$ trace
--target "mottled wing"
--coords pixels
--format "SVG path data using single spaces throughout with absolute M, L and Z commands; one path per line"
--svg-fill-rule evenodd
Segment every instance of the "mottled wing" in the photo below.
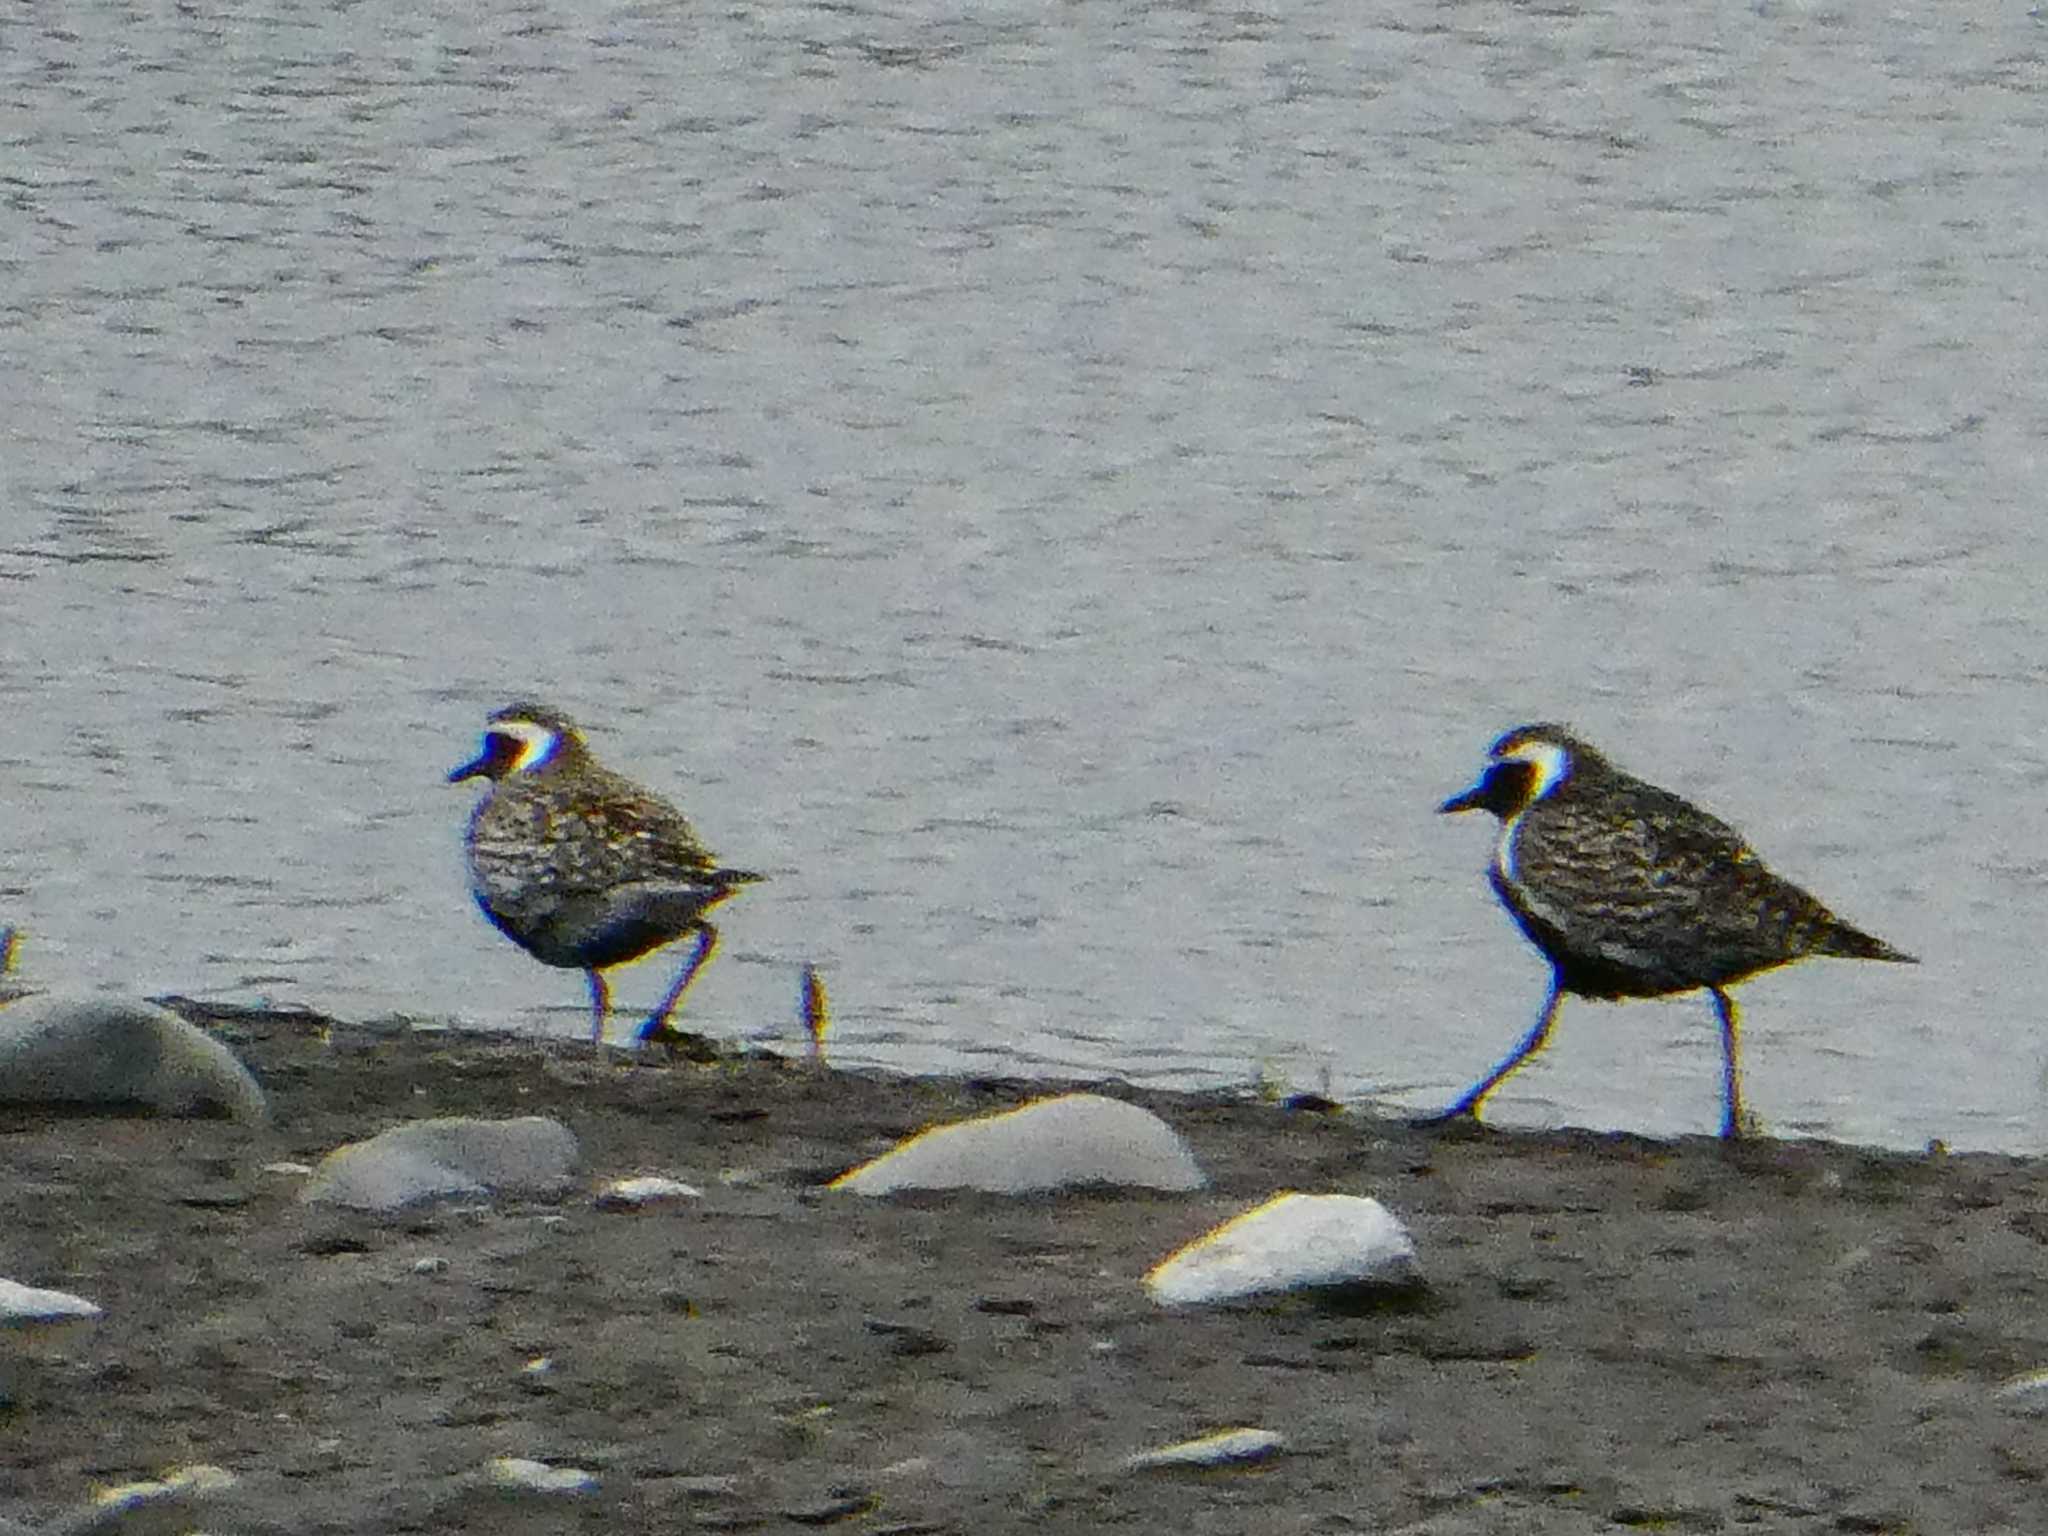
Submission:
M 691 881 L 713 869 L 712 859 L 679 811 L 621 781 L 594 795 L 587 777 L 569 791 L 547 780 L 504 784 L 480 803 L 473 818 L 470 845 L 473 880 L 478 894 L 496 913 L 536 916 L 573 897 L 606 891 L 633 880 Z
M 572 889 L 597 890 L 632 880 L 689 881 L 716 868 L 715 861 L 683 814 L 668 803 L 601 769 L 583 778 L 577 794 L 546 806 L 542 836 L 565 853 L 562 881 Z
M 1805 953 L 1832 922 L 1827 910 L 1806 892 L 1770 872 L 1734 828 L 1667 791 L 1626 779 L 1581 800 L 1563 796 L 1527 815 L 1516 843 L 1515 864 L 1522 884 L 1542 906 L 1570 916 L 1564 927 L 1572 949 L 1600 962 L 1658 973 L 1670 984 L 1730 981 Z

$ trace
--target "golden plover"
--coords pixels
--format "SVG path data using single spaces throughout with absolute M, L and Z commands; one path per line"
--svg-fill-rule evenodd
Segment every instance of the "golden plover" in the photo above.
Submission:
M 491 782 L 469 821 L 467 846 L 473 891 L 482 911 L 499 929 L 546 965 L 584 970 L 590 989 L 593 1046 L 601 1043 L 611 1003 L 604 972 L 694 932 L 693 949 L 666 995 L 637 1033 L 640 1040 L 658 1036 L 717 943 L 717 932 L 703 914 L 760 874 L 718 866 L 683 814 L 668 802 L 597 763 L 572 720 L 545 706 L 521 702 L 498 711 L 487 721 L 480 755 L 449 773 L 450 783 L 481 776 Z
M 1488 875 L 1498 897 L 1553 968 L 1549 991 L 1536 1023 L 1492 1070 L 1430 1124 L 1477 1114 L 1488 1095 L 1547 1042 L 1564 993 L 1605 1000 L 1668 995 L 1704 988 L 1713 1000 L 1723 1042 L 1723 1138 L 1742 1133 L 1737 1007 L 1725 988 L 1759 972 L 1810 956 L 1835 956 L 1911 963 L 1914 958 L 1843 921 L 1812 895 L 1769 871 L 1734 828 L 1676 795 L 1627 774 L 1561 726 L 1535 723 L 1510 730 L 1495 741 L 1480 780 L 1439 808 L 1446 813 L 1485 809 L 1501 820 L 1502 832 Z

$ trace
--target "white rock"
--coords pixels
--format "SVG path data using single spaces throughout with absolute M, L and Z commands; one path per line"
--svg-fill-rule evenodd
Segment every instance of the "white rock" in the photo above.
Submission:
M 1167 1257 L 1148 1274 L 1145 1283 L 1155 1300 L 1166 1306 L 1219 1302 L 1303 1289 L 1371 1285 L 1402 1286 L 1417 1279 L 1415 1248 L 1403 1225 L 1375 1199 L 1343 1195 L 1313 1195 L 1285 1192 L 1221 1225 Z
M 908 1190 L 966 1189 L 1015 1195 L 1099 1184 L 1186 1192 L 1204 1187 L 1206 1179 L 1185 1142 L 1158 1116 L 1138 1106 L 1099 1095 L 1078 1093 L 1032 1102 L 1016 1109 L 933 1128 L 908 1139 L 881 1157 L 834 1180 L 829 1188 L 877 1196 Z
M 141 1105 L 159 1113 L 177 1115 L 221 1113 L 238 1120 L 256 1122 L 267 1118 L 267 1103 L 259 1085 L 224 1043 L 157 1005 L 137 1000 L 38 994 L 0 1007 L 0 1097 L 9 1102 L 108 1106 Z
M 438 1196 L 486 1193 L 549 1198 L 566 1188 L 580 1152 L 574 1135 L 559 1122 L 540 1116 L 499 1121 L 459 1118 L 421 1120 L 394 1127 L 371 1139 L 338 1148 L 323 1159 L 299 1194 L 302 1201 L 331 1203 L 361 1209 L 388 1211 Z
M 63 1292 L 33 1288 L 11 1280 L 0 1279 L 0 1406 L 20 1407 L 25 1401 L 24 1391 L 31 1360 L 60 1350 L 69 1335 L 90 1325 L 102 1315 L 102 1309 L 87 1299 Z
M 1266 1459 L 1283 1451 L 1287 1445 L 1282 1435 L 1266 1430 L 1246 1427 L 1227 1430 L 1130 1456 L 1123 1463 L 1126 1470 L 1201 1468 L 1246 1464 Z
M 493 1483 L 507 1489 L 555 1494 L 589 1492 L 598 1486 L 598 1478 L 588 1470 L 571 1467 L 555 1467 L 543 1462 L 524 1458 L 502 1457 L 489 1463 L 489 1473 Z
M 90 1300 L 68 1293 L 30 1287 L 8 1279 L 0 1279 L 0 1329 L 12 1331 L 91 1320 L 102 1316 L 102 1309 Z
M 650 1175 L 616 1180 L 605 1185 L 596 1195 L 594 1203 L 599 1209 L 612 1210 L 633 1209 L 702 1198 L 702 1191 L 689 1184 L 671 1178 Z

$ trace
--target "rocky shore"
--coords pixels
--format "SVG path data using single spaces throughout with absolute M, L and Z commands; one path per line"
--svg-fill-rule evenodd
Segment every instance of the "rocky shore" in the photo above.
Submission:
M 584 1046 L 183 1007 L 248 1065 L 269 1099 L 268 1123 L 0 1109 L 6 1160 L 0 1277 L 89 1297 L 104 1316 L 20 1363 L 0 1425 L 0 1515 L 35 1530 L 119 1527 L 89 1504 L 96 1489 L 210 1465 L 229 1476 L 183 1524 L 221 1532 L 659 1530 L 909 1532 L 1656 1531 L 1946 1532 L 2042 1529 L 2048 1422 L 2025 1376 L 2048 1366 L 2048 1181 L 2041 1164 L 1991 1156 L 1896 1155 L 1814 1143 L 1655 1143 L 1623 1136 L 1420 1131 L 1350 1111 L 1107 1089 L 1153 1110 L 1184 1136 L 1211 1183 L 1200 1193 L 860 1197 L 819 1187 L 922 1127 L 1024 1102 L 1049 1084 L 896 1078 L 762 1057 L 593 1061 Z M 1413 1234 L 1425 1285 L 1366 1305 L 1290 1299 L 1233 1309 L 1163 1309 L 1140 1280 L 1178 1245 L 1281 1189 L 1377 1196 Z M 424 1116 L 551 1116 L 575 1133 L 579 1174 L 560 1198 L 455 1198 L 379 1217 L 300 1201 L 305 1169 L 335 1147 Z M 1225 1429 L 1263 1432 L 1244 1466 L 1202 1470 L 1132 1463 L 1148 1451 Z M 688 1182 L 699 1196 L 619 1211 L 593 1201 L 605 1181 L 643 1173 Z

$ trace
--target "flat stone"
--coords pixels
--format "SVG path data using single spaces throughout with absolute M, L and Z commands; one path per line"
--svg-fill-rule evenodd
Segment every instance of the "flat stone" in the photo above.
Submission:
M 65 1292 L 30 1287 L 9 1279 L 0 1279 L 0 1330 L 13 1331 L 92 1320 L 102 1316 L 102 1309 L 90 1300 Z
M 326 1155 L 300 1192 L 300 1200 L 387 1212 L 421 1201 L 448 1196 L 490 1194 L 550 1198 L 566 1189 L 580 1154 L 576 1138 L 563 1124 L 545 1117 L 487 1120 L 456 1117 L 416 1121 L 392 1128 L 364 1142 L 348 1144 Z
M 1011 1110 L 932 1128 L 904 1141 L 888 1153 L 835 1179 L 828 1188 L 873 1196 L 916 1190 L 966 1189 L 1001 1194 L 1026 1194 L 1090 1186 L 1136 1187 L 1179 1192 L 1203 1188 L 1207 1180 L 1183 1139 L 1157 1115 L 1136 1105 L 1088 1092 L 1035 1101 Z
M 1135 1454 L 1125 1459 L 1123 1468 L 1132 1471 L 1211 1468 L 1234 1465 L 1246 1465 L 1271 1458 L 1285 1450 L 1286 1442 L 1279 1434 L 1258 1428 L 1240 1427 Z
M 667 1486 L 685 1498 L 716 1499 L 736 1497 L 740 1490 L 740 1479 L 733 1475 L 708 1474 L 681 1476 L 670 1479 Z
M 154 1113 L 183 1116 L 215 1114 L 250 1123 L 267 1119 L 267 1103 L 261 1087 L 224 1043 L 155 1004 L 133 999 L 35 994 L 0 1006 L 0 1097 L 9 1102 L 113 1108 L 133 1105 Z
M 649 1175 L 611 1181 L 595 1197 L 594 1204 L 600 1210 L 629 1210 L 701 1199 L 702 1190 L 673 1178 Z
M 559 1467 L 527 1458 L 503 1457 L 490 1462 L 488 1470 L 491 1481 L 498 1486 L 510 1490 L 554 1494 L 577 1494 L 592 1491 L 598 1486 L 598 1478 L 588 1470 L 572 1467 Z
M 1228 1221 L 1168 1256 L 1146 1276 L 1145 1284 L 1156 1301 L 1169 1306 L 1225 1302 L 1292 1291 L 1381 1286 L 1392 1288 L 1413 1285 L 1418 1278 L 1414 1245 L 1402 1224 L 1375 1199 L 1344 1195 L 1312 1195 L 1284 1192 Z

